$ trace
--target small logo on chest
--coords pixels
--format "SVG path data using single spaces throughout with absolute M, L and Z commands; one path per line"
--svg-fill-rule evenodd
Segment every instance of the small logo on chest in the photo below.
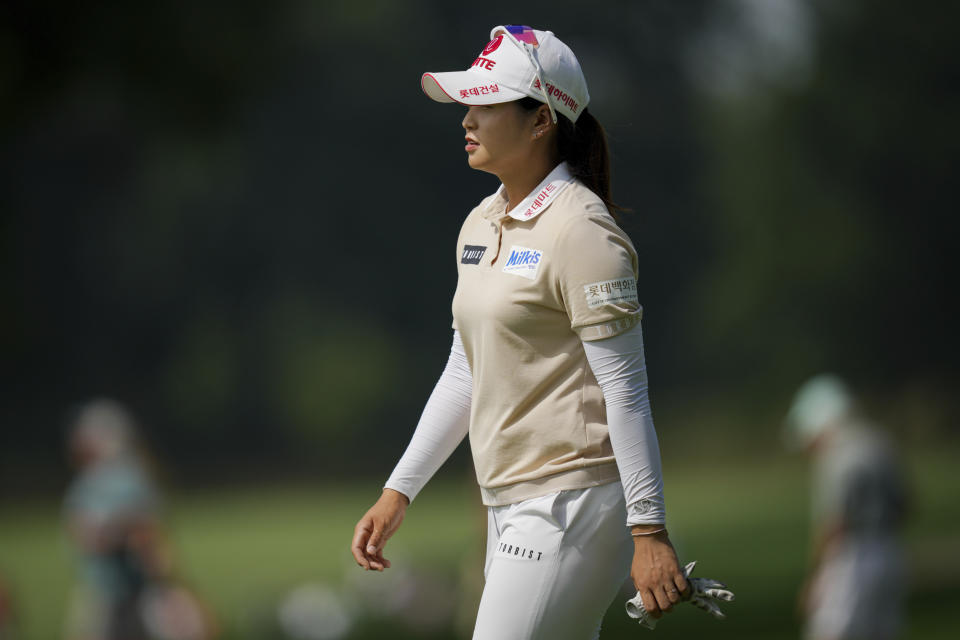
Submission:
M 543 261 L 543 252 L 539 250 L 514 245 L 511 248 L 502 272 L 521 276 L 530 280 L 534 280 Z
M 461 264 L 469 264 L 476 265 L 480 263 L 480 261 L 486 250 L 487 246 L 469 245 L 464 245 L 463 251 L 461 257 Z

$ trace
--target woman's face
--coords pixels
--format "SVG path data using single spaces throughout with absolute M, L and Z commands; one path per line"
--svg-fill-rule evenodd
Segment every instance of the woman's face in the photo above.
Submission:
M 527 163 L 533 150 L 534 123 L 536 119 L 536 111 L 526 111 L 514 102 L 496 104 L 469 106 L 462 123 L 465 130 L 466 148 L 469 165 L 473 168 L 492 173 L 500 177 L 510 174 Z

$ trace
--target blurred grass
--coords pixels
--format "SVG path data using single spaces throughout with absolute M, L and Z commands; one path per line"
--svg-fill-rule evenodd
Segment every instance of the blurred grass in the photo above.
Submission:
M 390 574 L 363 573 L 353 565 L 347 546 L 356 520 L 378 493 L 378 481 L 354 485 L 217 490 L 179 493 L 171 498 L 167 522 L 185 579 L 209 602 L 223 624 L 226 639 L 279 638 L 274 613 L 279 598 L 297 584 L 320 581 L 347 594 L 389 585 Z M 719 624 L 692 608 L 679 610 L 658 626 L 657 638 L 683 637 L 692 633 L 708 633 L 714 638 L 760 637 L 773 640 L 799 637 L 793 610 L 794 596 L 804 571 L 807 539 L 807 468 L 803 460 L 776 455 L 764 459 L 716 460 L 699 462 L 666 461 L 670 528 L 681 558 L 699 560 L 697 575 L 723 578 L 737 593 L 737 602 L 726 606 L 728 621 Z M 908 452 L 905 456 L 915 494 L 915 511 L 906 535 L 914 565 L 908 638 L 930 640 L 953 637 L 951 596 L 960 596 L 960 484 L 955 480 L 956 449 Z M 409 568 L 437 577 L 444 589 L 461 593 L 460 627 L 466 629 L 481 585 L 484 515 L 471 482 L 453 480 L 448 474 L 429 485 L 409 510 L 406 521 L 387 549 L 395 575 Z M 48 640 L 59 637 L 72 574 L 69 552 L 60 532 L 59 507 L 54 500 L 0 507 L 0 574 L 13 590 L 22 640 Z M 370 621 L 355 637 L 452 638 L 449 624 L 439 631 L 405 631 L 402 624 L 383 619 Z M 622 598 L 616 599 L 604 622 L 604 638 L 635 637 L 639 632 L 622 613 Z M 435 601 L 438 607 L 450 607 L 450 593 Z

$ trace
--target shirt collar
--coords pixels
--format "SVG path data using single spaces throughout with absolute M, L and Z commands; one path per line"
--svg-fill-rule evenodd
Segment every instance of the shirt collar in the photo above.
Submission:
M 567 162 L 560 162 L 531 193 L 507 214 L 514 219 L 522 221 L 530 220 L 540 215 L 573 180 Z M 502 183 L 488 209 L 489 213 L 499 212 L 506 204 L 506 197 L 505 188 Z

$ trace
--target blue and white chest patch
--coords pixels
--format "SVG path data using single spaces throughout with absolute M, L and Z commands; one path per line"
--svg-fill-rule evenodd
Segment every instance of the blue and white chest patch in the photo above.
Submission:
M 541 250 L 531 249 L 524 247 L 515 245 L 510 248 L 510 250 L 502 272 L 517 275 L 532 280 L 536 278 L 539 268 L 543 261 L 543 253 Z

